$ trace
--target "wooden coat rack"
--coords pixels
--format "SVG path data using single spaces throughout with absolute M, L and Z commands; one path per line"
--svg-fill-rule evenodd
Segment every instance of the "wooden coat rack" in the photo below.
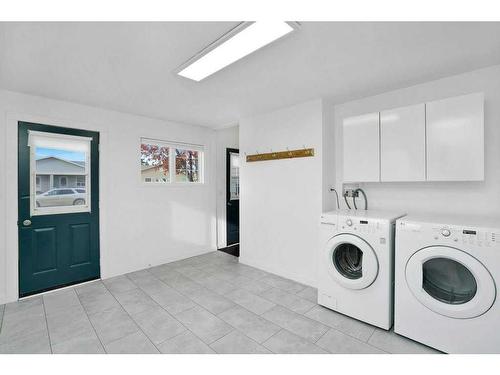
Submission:
M 304 148 L 304 149 L 291 150 L 275 152 L 265 153 L 261 153 L 249 155 L 246 156 L 246 162 L 251 162 L 285 159 L 305 157 L 310 157 L 314 156 L 314 148 L 307 148 L 309 149 Z

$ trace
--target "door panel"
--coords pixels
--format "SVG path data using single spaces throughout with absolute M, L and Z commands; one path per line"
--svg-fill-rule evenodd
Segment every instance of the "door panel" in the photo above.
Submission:
M 91 246 L 90 228 L 89 224 L 85 223 L 86 224 L 76 224 L 70 226 L 71 248 L 71 266 L 76 266 L 80 265 L 87 264 L 91 261 Z
M 98 205 L 99 157 L 98 153 L 99 133 L 31 123 L 19 122 L 18 133 L 18 190 L 19 262 L 19 293 L 20 297 L 100 277 L 99 254 L 99 209 Z M 75 174 L 80 175 L 80 187 L 86 193 L 79 193 L 75 191 L 77 178 L 66 178 L 68 186 L 50 195 L 45 193 L 56 190 L 60 173 Z M 48 199 L 47 207 L 36 202 Z M 41 175 L 43 171 L 45 184 L 41 184 Z M 85 202 L 74 203 L 78 197 Z M 86 142 L 88 146 L 82 146 Z
M 33 242 L 32 247 L 34 251 L 33 258 L 34 256 L 35 261 L 33 265 L 33 270 L 34 274 L 50 271 L 56 271 L 57 267 L 57 235 L 55 227 L 50 227 L 48 228 L 38 228 L 33 230 L 33 236 L 32 234 Z
M 228 147 L 226 154 L 226 228 L 227 246 L 234 244 L 239 243 L 239 149 L 229 149 Z

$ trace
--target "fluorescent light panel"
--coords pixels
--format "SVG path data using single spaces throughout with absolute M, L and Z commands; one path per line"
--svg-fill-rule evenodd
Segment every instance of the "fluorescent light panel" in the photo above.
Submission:
M 264 46 L 278 39 L 294 30 L 294 28 L 285 22 L 258 21 L 252 23 L 239 32 L 205 54 L 181 70 L 177 74 L 195 81 L 199 81 L 207 77 Z

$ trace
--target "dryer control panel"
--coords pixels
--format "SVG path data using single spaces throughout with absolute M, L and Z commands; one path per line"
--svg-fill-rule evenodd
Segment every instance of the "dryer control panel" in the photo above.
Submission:
M 435 225 L 433 228 L 433 239 L 439 241 L 443 240 L 447 242 L 455 243 L 465 245 L 472 245 L 480 247 L 490 247 L 496 245 L 498 234 L 493 230 L 482 229 L 453 226 L 447 226 Z
M 499 245 L 500 239 L 500 229 L 490 228 L 468 227 L 455 225 L 433 224 L 427 224 L 411 222 L 400 221 L 398 227 L 399 230 L 408 231 L 419 233 L 423 236 L 428 237 L 433 240 L 438 244 L 440 243 L 450 245 L 464 245 L 490 248 Z

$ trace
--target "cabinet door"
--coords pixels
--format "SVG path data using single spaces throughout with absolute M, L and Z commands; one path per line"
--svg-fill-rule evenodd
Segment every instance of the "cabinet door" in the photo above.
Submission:
M 425 104 L 419 104 L 380 112 L 381 172 L 381 181 L 425 181 Z
M 427 180 L 434 181 L 471 181 L 484 179 L 484 97 L 482 93 L 467 95 L 426 103 L 427 161 Z
M 345 182 L 378 182 L 380 179 L 379 146 L 379 112 L 344 119 L 343 124 L 343 174 Z

